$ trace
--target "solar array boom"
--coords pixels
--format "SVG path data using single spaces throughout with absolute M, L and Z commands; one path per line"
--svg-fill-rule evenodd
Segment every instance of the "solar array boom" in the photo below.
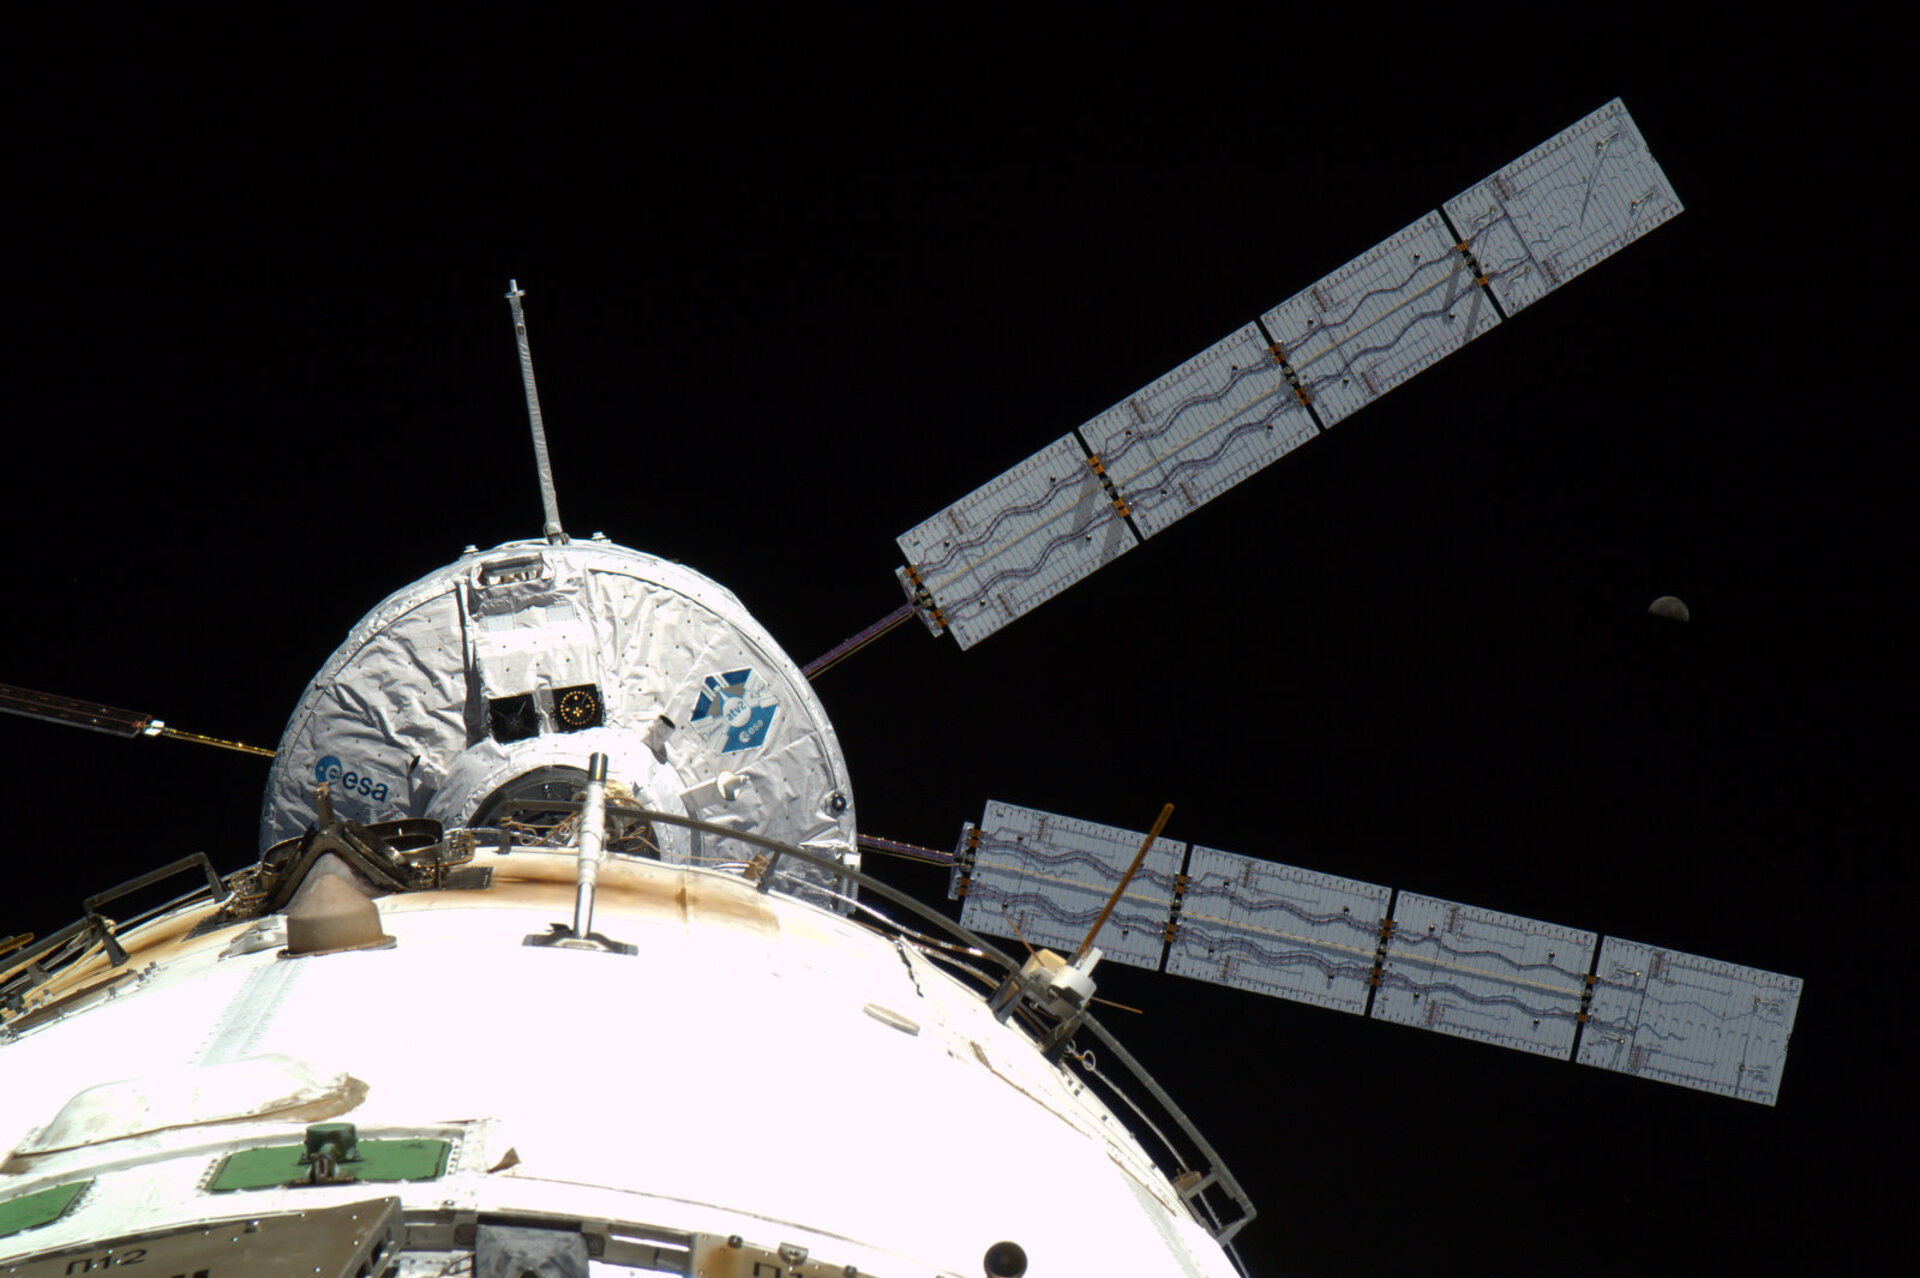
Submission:
M 1112 959 L 1139 966 L 1711 1092 L 1774 1105 L 1802 986 L 1795 978 L 1576 929 L 1210 848 L 1159 841 L 1097 940 Z M 1138 833 L 992 801 L 980 823 L 964 827 L 951 872 L 950 895 L 963 901 L 964 926 L 1067 950 L 1120 878 Z
M 951 630 L 961 647 L 968 648 L 1425 369 L 1683 209 L 1622 102 L 1614 100 L 898 538 L 906 563 L 896 573 L 920 617 L 936 633 Z
M 142 737 L 165 737 L 187 741 L 272 759 L 276 751 L 172 727 L 154 716 L 122 708 L 0 684 L 0 711 L 50 723 L 61 724 L 131 739 Z

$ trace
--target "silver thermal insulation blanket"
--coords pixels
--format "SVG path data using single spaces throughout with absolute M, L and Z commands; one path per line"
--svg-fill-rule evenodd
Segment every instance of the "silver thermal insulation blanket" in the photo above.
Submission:
M 603 541 L 554 545 L 534 540 L 471 553 L 390 596 L 359 623 L 317 676 L 286 727 L 267 785 L 260 829 L 261 849 L 301 833 L 314 818 L 316 785 L 328 781 L 336 812 L 361 823 L 428 816 L 453 829 L 467 824 L 499 786 L 544 766 L 586 767 L 590 752 L 609 754 L 611 779 L 625 783 L 643 804 L 791 843 L 857 865 L 854 806 L 841 749 L 808 680 L 731 592 L 686 567 Z M 742 843 L 662 829 L 662 854 L 669 861 L 741 862 L 755 851 Z M 488 709 L 530 696 L 538 731 L 501 741 Z M 746 778 L 731 800 L 713 783 L 725 771 Z M 830 875 L 793 871 L 819 887 L 833 887 Z M 597 722 L 569 722 L 583 705 L 595 709 Z M 592 702 L 568 692 L 591 689 Z

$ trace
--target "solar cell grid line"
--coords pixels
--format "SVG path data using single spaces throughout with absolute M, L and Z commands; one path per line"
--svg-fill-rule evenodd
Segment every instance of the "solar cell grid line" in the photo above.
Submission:
M 1082 438 L 1103 463 L 1128 504 L 1141 535 L 1150 537 L 1318 434 L 1312 415 L 1293 391 L 1259 329 L 1250 323 L 1077 428 Z
M 1070 953 L 1079 945 L 1140 848 L 1146 834 L 991 801 L 982 819 L 961 918 L 963 926 Z M 1158 970 L 1176 882 L 1186 850 L 1184 842 L 1158 839 L 1094 942 L 1108 960 Z
M 1075 434 L 1069 433 L 896 540 L 907 561 L 939 607 L 963 650 L 1133 547 L 1139 540 L 1114 505 Z
M 1684 208 L 1622 101 L 1617 98 L 1446 203 L 1444 209 L 1454 228 L 1465 238 L 1509 317 L 1677 214 Z
M 1392 931 L 1371 1010 L 1375 1017 L 1565 1060 L 1571 1056 L 1585 989 L 1598 938 L 1594 933 L 1402 891 L 1395 900 Z
M 1801 979 L 1608 936 L 1601 947 L 1594 988 L 1576 1058 L 1581 1063 L 1767 1105 L 1775 1105 L 1802 986 Z
M 1477 276 L 1435 210 L 1263 315 L 1262 322 L 1285 353 L 1323 425 L 1328 428 L 1497 325 L 1501 319 L 1475 281 Z
M 1168 952 L 1165 970 L 1192 978 L 1358 1014 L 1364 1011 L 1381 922 L 1386 916 L 1391 893 L 1388 887 L 1332 876 L 1196 845 L 1190 852 L 1176 934 Z

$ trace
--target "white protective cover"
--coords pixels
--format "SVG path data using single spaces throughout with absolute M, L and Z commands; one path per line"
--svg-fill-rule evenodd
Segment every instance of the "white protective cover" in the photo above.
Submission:
M 75 1095 L 47 1126 L 22 1141 L 15 1152 L 23 1155 L 49 1153 L 177 1127 L 266 1118 L 331 1102 L 340 1110 L 348 1109 L 352 1086 L 344 1071 L 325 1069 L 281 1052 L 216 1065 L 175 1069 L 148 1076 L 118 1080 L 89 1087 Z
M 584 770 L 591 752 L 608 753 L 611 779 L 629 784 L 641 802 L 806 847 L 857 865 L 852 795 L 842 754 L 823 709 L 800 670 L 728 590 L 686 567 L 597 539 L 558 545 L 530 540 L 472 553 L 391 595 L 362 620 L 326 664 L 289 720 L 268 780 L 260 828 L 260 848 L 300 834 L 314 818 L 314 787 L 326 779 L 338 814 L 363 823 L 426 816 L 458 828 L 500 782 L 560 762 Z M 533 692 L 547 712 L 539 736 L 501 744 L 488 731 L 488 700 Z M 603 727 L 560 732 L 549 693 L 582 685 L 597 685 L 604 707 Z M 753 851 L 744 845 L 666 834 L 662 853 L 667 861 L 741 861 Z M 723 799 L 707 784 L 692 808 L 680 798 L 725 770 L 749 778 L 735 799 Z M 793 871 L 825 886 L 828 875 Z

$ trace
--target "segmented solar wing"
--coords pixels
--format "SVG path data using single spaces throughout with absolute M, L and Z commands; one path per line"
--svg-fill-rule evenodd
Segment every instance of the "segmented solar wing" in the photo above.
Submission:
M 962 648 L 971 646 L 1352 414 L 1682 210 L 1623 104 L 1616 99 L 1136 392 L 899 538 L 902 585 L 931 629 L 952 631 Z
M 1096 942 L 1113 958 L 1183 976 L 1767 1104 L 1775 1104 L 1801 988 L 1799 979 L 1541 921 L 1215 849 L 1159 840 Z M 965 901 L 961 922 L 969 927 L 1068 952 L 1077 946 L 1141 843 L 1141 833 L 993 802 L 979 826 L 966 825 L 955 856 L 949 893 Z

